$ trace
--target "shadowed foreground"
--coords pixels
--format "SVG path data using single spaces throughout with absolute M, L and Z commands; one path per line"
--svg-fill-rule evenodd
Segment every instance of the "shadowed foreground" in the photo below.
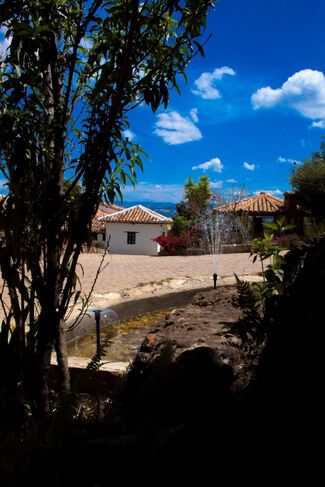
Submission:
M 63 486 L 67 485 L 102 486 L 128 482 L 143 485 L 190 484 L 212 485 L 225 477 L 229 483 L 257 480 L 261 486 L 270 481 L 278 485 L 284 481 L 289 485 L 307 475 L 306 485 L 312 485 L 320 469 L 320 451 L 317 446 L 322 438 L 323 416 L 322 386 L 324 371 L 323 355 L 325 271 L 325 237 L 313 246 L 306 246 L 288 253 L 284 296 L 275 308 L 269 307 L 268 312 L 273 325 L 266 345 L 258 357 L 240 353 L 240 342 L 218 324 L 218 300 L 226 299 L 231 310 L 231 300 L 217 292 L 198 296 L 195 301 L 196 314 L 188 307 L 171 315 L 148 336 L 130 372 L 116 394 L 107 414 L 99 421 L 65 421 L 63 412 L 57 416 L 45 440 L 36 440 L 29 431 L 29 444 L 15 446 L 15 450 L 3 449 L 2 458 L 6 457 L 5 472 L 7 485 L 23 486 L 28 479 L 35 485 Z M 203 332 L 196 334 L 195 343 L 189 342 L 194 327 Z M 180 328 L 184 334 L 176 337 L 173 330 Z M 17 466 L 15 472 L 8 467 L 9 460 Z M 203 323 L 210 329 L 210 334 L 204 334 Z

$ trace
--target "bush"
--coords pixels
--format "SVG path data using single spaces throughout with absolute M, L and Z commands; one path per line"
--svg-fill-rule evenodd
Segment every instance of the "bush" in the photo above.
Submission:
M 202 247 L 198 228 L 196 226 L 192 226 L 189 230 L 184 231 L 177 235 L 171 229 L 166 236 L 161 235 L 153 239 L 153 241 L 157 242 L 161 247 L 163 251 L 159 254 L 171 255 L 180 254 L 184 255 L 188 249 L 197 249 Z
M 177 253 L 181 253 L 185 251 L 188 247 L 188 243 L 186 238 L 184 234 L 180 235 L 181 236 L 176 236 L 171 233 L 165 236 L 161 235 L 153 239 L 156 242 L 160 245 L 164 252 L 168 255 L 174 255 Z

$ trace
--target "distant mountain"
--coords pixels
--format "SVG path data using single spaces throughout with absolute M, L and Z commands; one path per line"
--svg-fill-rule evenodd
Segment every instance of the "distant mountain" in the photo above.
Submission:
M 175 216 L 176 210 L 176 205 L 175 203 L 167 202 L 162 202 L 142 201 L 123 201 L 122 206 L 126 208 L 137 205 L 142 205 L 167 217 L 173 218 Z

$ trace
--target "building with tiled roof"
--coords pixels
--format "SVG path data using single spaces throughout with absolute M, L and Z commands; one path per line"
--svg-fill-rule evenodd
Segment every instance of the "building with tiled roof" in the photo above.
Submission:
M 103 239 L 106 229 L 106 223 L 102 221 L 98 220 L 102 217 L 106 216 L 115 212 L 125 209 L 121 206 L 116 205 L 107 203 L 102 201 L 99 205 L 99 207 L 94 218 L 93 217 L 92 226 L 92 233 L 98 236 L 97 240 Z
M 106 215 L 100 218 L 101 221 L 120 223 L 140 223 L 151 224 L 172 223 L 172 219 L 171 219 L 160 214 L 141 205 L 137 205 L 116 212 L 109 215 Z
M 265 192 L 260 192 L 258 195 L 235 202 L 228 204 L 223 205 L 218 207 L 217 210 L 219 212 L 234 212 L 238 213 L 245 212 L 249 214 L 256 215 L 273 215 L 280 212 L 284 211 L 285 207 L 285 201 Z
M 271 223 L 276 219 L 288 213 L 287 202 L 266 192 L 260 192 L 258 195 L 220 206 L 216 208 L 216 212 L 221 213 L 234 213 L 239 216 L 242 223 L 246 228 L 251 236 L 254 237 L 260 236 L 264 231 L 263 223 Z
M 99 220 L 99 218 L 106 216 L 106 213 L 99 209 L 98 209 L 95 216 L 92 221 L 92 226 L 91 226 L 93 234 L 105 234 L 106 224 L 105 222 Z
M 114 212 L 119 211 L 124 209 L 123 207 L 118 205 L 112 204 L 107 203 L 102 201 L 99 206 L 99 210 L 103 211 L 104 213 L 108 213 L 110 214 Z
M 141 205 L 136 205 L 110 214 L 106 214 L 98 218 L 96 223 L 101 227 L 101 232 L 105 225 L 105 239 L 109 244 L 109 248 L 112 253 L 126 254 L 157 255 L 160 249 L 159 245 L 153 239 L 162 234 L 166 234 L 173 220 Z

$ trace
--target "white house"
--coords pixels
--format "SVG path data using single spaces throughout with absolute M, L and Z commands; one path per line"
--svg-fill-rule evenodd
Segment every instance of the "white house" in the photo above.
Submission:
M 137 205 L 113 213 L 102 216 L 97 219 L 99 225 L 106 224 L 106 241 L 109 241 L 109 248 L 112 253 L 125 254 L 151 255 L 155 255 L 159 252 L 160 246 L 155 242 L 152 239 L 162 234 L 166 234 L 173 220 L 160 214 L 141 205 Z

